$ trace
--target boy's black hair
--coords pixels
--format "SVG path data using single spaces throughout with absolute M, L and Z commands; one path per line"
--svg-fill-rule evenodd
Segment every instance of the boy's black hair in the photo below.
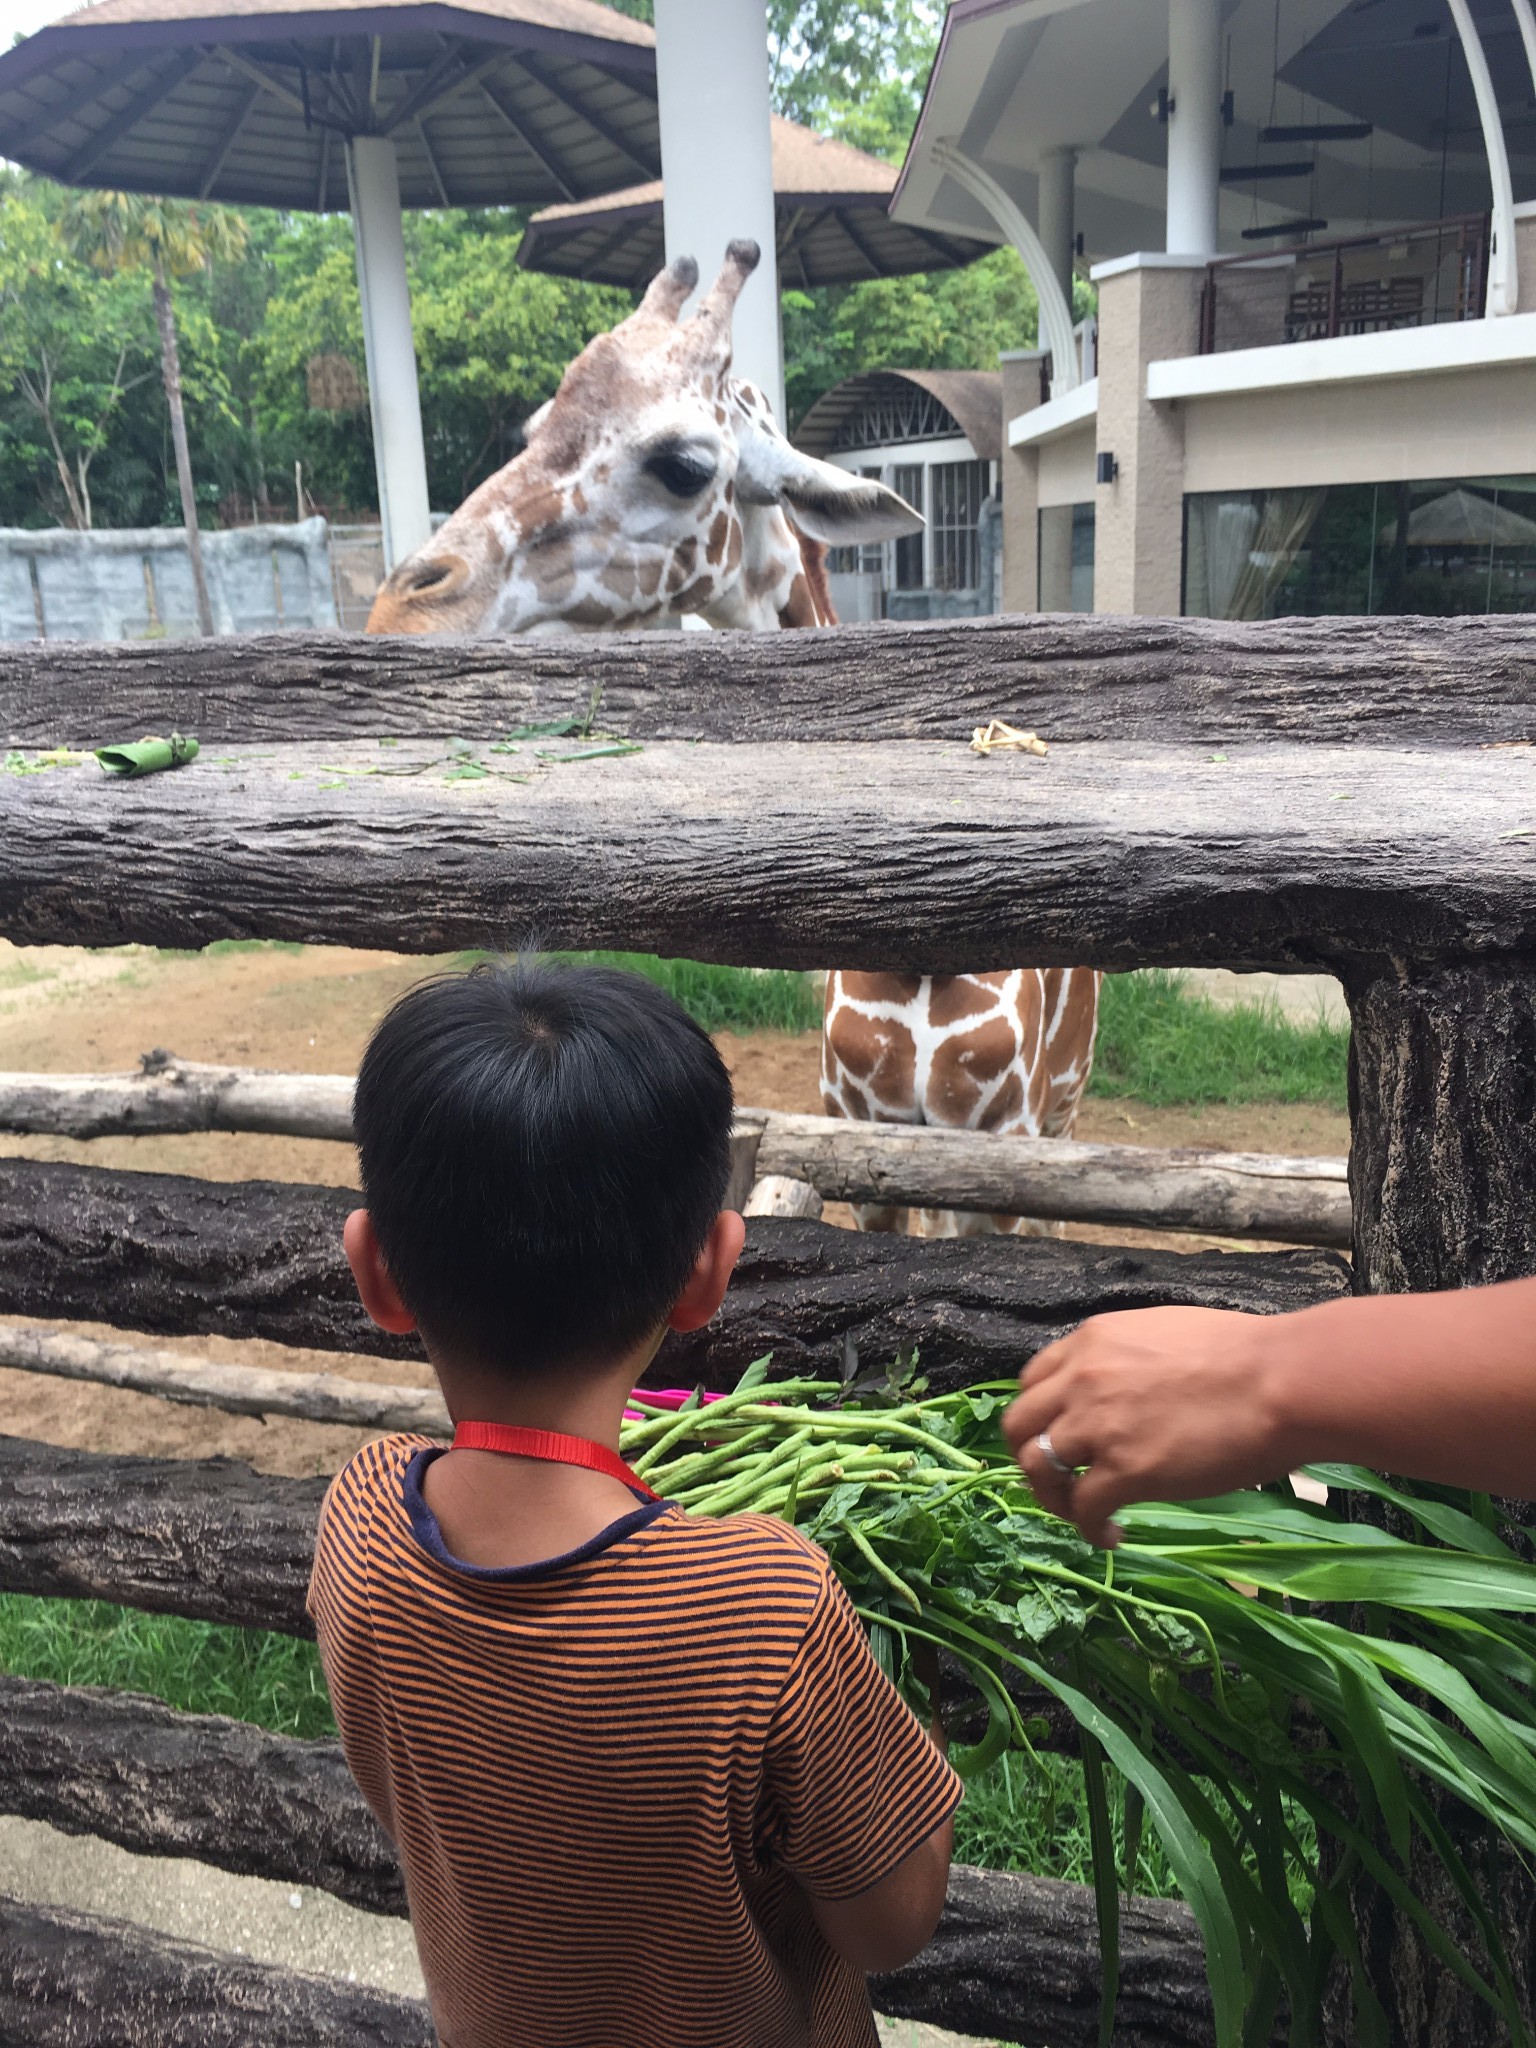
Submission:
M 428 1339 L 474 1362 L 518 1376 L 619 1354 L 657 1327 L 683 1290 L 726 1193 L 733 1094 L 726 1069 L 709 1037 L 668 994 L 640 976 L 614 969 L 524 961 L 495 961 L 420 985 L 393 1005 L 368 1045 L 357 1079 L 354 1118 L 365 1198 L 391 1278 Z

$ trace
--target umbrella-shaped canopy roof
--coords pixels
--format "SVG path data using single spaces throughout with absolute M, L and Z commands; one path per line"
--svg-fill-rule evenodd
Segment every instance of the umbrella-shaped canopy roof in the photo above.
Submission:
M 388 134 L 395 144 L 405 206 L 475 206 L 581 200 L 660 169 L 653 30 L 592 0 L 102 0 L 31 36 L 0 58 L 0 154 L 65 183 L 318 211 L 346 208 L 345 137 Z
M 1536 542 L 1536 522 L 1476 490 L 1458 487 L 1414 508 L 1408 517 L 1407 546 L 1450 549 L 1461 547 L 1529 547 Z M 1389 546 L 1397 539 L 1397 522 L 1393 522 L 1382 531 L 1382 542 Z
M 772 117 L 772 147 L 780 282 L 801 288 L 959 267 L 990 251 L 988 242 L 893 222 L 886 209 L 898 176 L 895 166 L 777 115 Z M 520 247 L 518 261 L 526 268 L 593 282 L 640 288 L 664 263 L 663 186 L 658 179 L 587 202 L 552 205 L 533 217 Z

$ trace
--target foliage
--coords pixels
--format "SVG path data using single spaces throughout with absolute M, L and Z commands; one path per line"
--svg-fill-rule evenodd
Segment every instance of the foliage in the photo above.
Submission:
M 182 1711 L 223 1714 L 307 1739 L 336 1732 L 315 1645 L 289 1637 L 140 1612 L 93 1601 L 52 1600 L 0 1594 L 0 1671 L 61 1685 L 98 1686 L 147 1693 Z
M 853 373 L 886 367 L 992 368 L 1003 350 L 1033 346 L 1037 332 L 1037 294 L 1015 250 L 1003 247 L 964 269 L 782 292 L 787 412 L 796 422 L 826 390 Z
M 1068 1882 L 1092 1882 L 1092 1850 L 1086 1784 L 1080 1759 L 1048 1752 L 1029 1757 L 1020 1752 L 1005 1752 L 995 1763 L 974 1775 L 966 1785 L 964 1801 L 955 1818 L 955 1860 L 989 1869 L 1018 1871 Z M 1178 1886 L 1158 1839 L 1143 1835 L 1138 1847 L 1134 1893 L 1148 1897 L 1178 1897 Z M 1117 1850 L 1116 1863 L 1123 1870 L 1125 1798 L 1122 1784 L 1110 1792 L 1110 1819 Z
M 0 519 L 33 525 L 58 520 L 79 527 L 94 524 L 93 470 L 104 450 L 122 437 L 126 398 L 154 378 L 154 331 L 144 279 L 102 276 L 68 250 L 56 231 L 59 210 L 55 190 L 6 172 L 0 175 Z M 154 400 L 147 394 L 134 399 L 135 410 Z
M 1297 2048 L 1321 2039 L 1323 1991 L 1336 1960 L 1349 1972 L 1360 2039 L 1385 2039 L 1385 2019 L 1364 1977 L 1349 1908 L 1349 1885 L 1364 1872 L 1444 1963 L 1492 2005 L 1515 2040 L 1530 2040 L 1499 1931 L 1479 1896 L 1460 1844 L 1486 1823 L 1527 1857 L 1536 1852 L 1536 1571 L 1505 1548 L 1477 1496 L 1406 1493 L 1355 1467 L 1316 1469 L 1335 1495 L 1385 1500 L 1411 1537 L 1295 1500 L 1287 1485 L 1185 1506 L 1124 1510 L 1125 1542 L 1106 1555 L 1038 1507 L 999 1438 L 997 1418 L 1012 1384 L 929 1397 L 907 1369 L 845 1385 L 805 1380 L 767 1383 L 765 1359 L 727 1397 L 677 1411 L 636 1394 L 622 1445 L 636 1472 L 666 1497 L 703 1514 L 754 1511 L 783 1516 L 827 1550 L 884 1666 L 921 1715 L 930 1711 L 924 1661 L 944 1649 L 963 1665 L 991 1710 L 983 1741 L 953 1760 L 970 1777 L 1011 1749 L 1032 1757 L 1031 1729 L 1015 1695 L 1021 1683 L 1054 1694 L 1077 1723 L 1103 1953 L 1117 1956 L 1122 1862 L 1139 1866 L 1142 1835 L 1153 1832 L 1204 1935 L 1219 2048 L 1267 2039 L 1282 1999 Z M 1462 1954 L 1413 1888 L 1412 1872 L 1438 1863 L 1479 1928 L 1483 1954 Z M 1111 1785 L 1126 1803 L 1119 1855 L 1111 1820 Z M 1108 1973 L 1104 2038 L 1110 2038 L 1115 1981 Z M 1332 1615 L 1356 1607 L 1363 1622 L 1352 1632 Z
M 406 215 L 406 241 L 432 503 L 451 507 L 514 453 L 522 420 L 553 393 L 566 366 L 591 337 L 628 314 L 630 295 L 521 271 L 514 257 L 526 216 L 510 209 L 479 212 L 417 212 Z M 289 462 L 302 455 L 317 497 L 351 504 L 368 503 L 373 491 L 371 434 L 366 411 L 342 415 L 318 414 L 308 406 L 304 368 L 316 351 L 336 351 L 363 365 L 363 338 L 350 223 L 337 217 L 289 220 L 273 246 L 274 285 L 260 333 L 252 342 L 256 390 L 267 416 L 271 456 Z
M 1191 990 L 1182 975 L 1150 971 L 1104 977 L 1090 1094 L 1111 1097 L 1133 1096 L 1154 1106 L 1179 1103 L 1318 1102 L 1343 1111 L 1347 1103 L 1348 1026 L 1296 1022 L 1282 1015 L 1273 1003 L 1221 1006 Z
M 59 229 L 67 245 L 104 273 L 145 269 L 175 280 L 209 269 L 215 260 L 231 264 L 242 260 L 248 237 L 243 217 L 219 206 L 200 207 L 184 202 L 99 188 L 76 195 L 64 209 Z
M 615 951 L 588 951 L 560 956 L 579 962 L 618 967 L 644 975 L 671 993 L 702 1028 L 709 1032 L 773 1030 L 796 1032 L 818 1027 L 822 1008 L 821 997 L 813 977 L 785 970 L 749 970 Z

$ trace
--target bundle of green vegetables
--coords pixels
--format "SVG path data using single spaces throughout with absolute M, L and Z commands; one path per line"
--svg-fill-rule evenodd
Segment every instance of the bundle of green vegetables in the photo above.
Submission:
M 1386 2042 L 1386 2020 L 1365 1979 L 1347 1892 L 1361 1874 L 1376 1882 L 1442 1961 L 1499 2011 L 1514 2041 L 1529 2039 L 1499 1935 L 1430 1792 L 1441 1787 L 1528 1853 L 1536 1852 L 1536 1626 L 1536 1577 L 1478 1516 L 1476 1499 L 1413 1498 L 1358 1467 L 1315 1468 L 1330 1489 L 1394 1502 L 1418 1532 L 1411 1541 L 1275 1489 L 1123 1513 L 1126 1541 L 1106 1555 L 1039 1507 L 999 1438 L 998 1414 L 1016 1389 L 1004 1384 L 927 1397 L 920 1381 L 859 1392 L 812 1379 L 767 1384 L 763 1360 L 725 1397 L 664 1405 L 637 1394 L 623 1439 L 625 1457 L 654 1490 L 700 1513 L 769 1512 L 794 1523 L 826 1549 L 869 1630 L 876 1657 L 922 1712 L 926 1645 L 963 1664 L 991 1714 L 983 1741 L 954 1759 L 964 1776 L 1040 1735 L 1013 1695 L 1036 1687 L 1063 1702 L 1076 1722 L 1082 1751 L 1105 1972 L 1104 2040 L 1108 2041 L 1118 1967 L 1119 1879 L 1106 1772 L 1125 1778 L 1124 1870 L 1134 1873 L 1144 1824 L 1153 1826 L 1203 1934 L 1220 2048 L 1268 2041 L 1283 1998 L 1295 2048 L 1319 2038 L 1323 1988 L 1338 1955 L 1350 1966 L 1360 2040 Z M 1416 1832 L 1444 1867 L 1485 1941 L 1486 1970 L 1464 1956 L 1405 1878 Z M 1363 1608 L 1368 1629 L 1346 1629 L 1326 1609 Z

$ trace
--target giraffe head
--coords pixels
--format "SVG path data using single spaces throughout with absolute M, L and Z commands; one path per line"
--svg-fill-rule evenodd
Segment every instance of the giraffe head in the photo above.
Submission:
M 478 488 L 431 539 L 392 571 L 375 598 L 367 630 L 384 633 L 598 630 L 642 626 L 670 613 L 699 612 L 715 625 L 758 627 L 816 623 L 815 577 L 821 549 L 802 554 L 801 541 L 836 544 L 884 539 L 918 530 L 922 516 L 882 485 L 802 455 L 785 440 L 759 392 L 730 376 L 732 311 L 760 256 L 755 242 L 732 242 L 715 283 L 685 323 L 677 316 L 699 278 L 696 263 L 681 257 L 659 272 L 633 315 L 591 342 L 568 368 L 554 397 L 527 422 L 525 450 Z

